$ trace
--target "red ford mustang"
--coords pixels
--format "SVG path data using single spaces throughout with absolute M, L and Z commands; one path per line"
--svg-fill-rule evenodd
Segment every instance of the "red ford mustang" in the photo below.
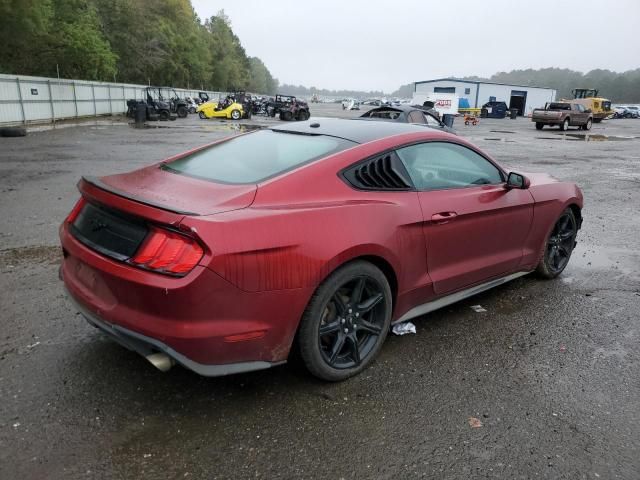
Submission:
M 176 363 L 203 375 L 214 376 L 260 369 L 284 363 L 295 347 L 311 373 L 325 380 L 343 380 L 368 366 L 381 348 L 391 324 L 411 319 L 531 272 L 550 278 L 561 273 L 569 261 L 581 223 L 582 193 L 575 184 L 556 181 L 548 175 L 508 173 L 490 157 L 458 136 L 415 125 L 353 120 L 323 119 L 268 129 L 229 138 L 130 173 L 97 178 L 84 177 L 78 185 L 82 196 L 59 231 L 65 257 L 60 272 L 71 298 L 88 321 L 165 371 Z

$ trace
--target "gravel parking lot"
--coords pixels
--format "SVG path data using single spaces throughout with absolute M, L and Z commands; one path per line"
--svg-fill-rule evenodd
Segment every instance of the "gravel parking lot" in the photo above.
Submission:
M 536 130 L 528 119 L 483 120 L 476 126 L 455 125 L 459 134 L 472 140 L 508 168 L 523 172 L 544 171 L 579 184 L 585 195 L 584 222 L 572 260 L 560 279 L 545 282 L 529 276 L 416 320 L 417 334 L 389 338 L 378 360 L 360 376 L 339 384 L 319 383 L 294 364 L 249 374 L 205 379 L 179 367 L 162 374 L 136 354 L 124 350 L 87 324 L 66 299 L 58 274 L 60 255 L 56 230 L 79 196 L 75 184 L 82 175 L 101 175 L 126 171 L 253 126 L 281 122 L 256 118 L 236 124 L 192 117 L 135 130 L 122 118 L 107 118 L 32 132 L 25 138 L 0 138 L 0 305 L 0 478 L 30 479 L 119 478 L 329 478 L 333 479 L 500 478 L 640 479 L 640 184 L 640 120 L 611 120 L 595 125 L 587 135 L 581 131 Z M 312 116 L 355 116 L 363 112 L 343 112 L 338 104 L 310 104 Z M 480 304 L 487 312 L 475 312 L 469 306 Z

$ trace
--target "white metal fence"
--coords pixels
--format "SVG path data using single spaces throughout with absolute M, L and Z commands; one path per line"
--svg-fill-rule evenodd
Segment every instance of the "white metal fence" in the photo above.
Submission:
M 126 100 L 131 99 L 144 99 L 144 89 L 147 85 L 142 85 L 49 78 L 0 74 L 0 125 L 54 122 L 58 120 L 105 115 L 122 114 L 127 112 Z M 197 97 L 199 90 L 176 89 L 176 93 L 182 98 L 186 96 Z M 221 92 L 207 91 L 209 97 L 215 99 Z

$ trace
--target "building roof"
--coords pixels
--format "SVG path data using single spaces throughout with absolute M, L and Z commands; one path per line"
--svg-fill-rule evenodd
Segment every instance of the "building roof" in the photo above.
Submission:
M 439 78 L 437 79 L 427 80 L 414 82 L 414 85 L 420 84 L 437 82 L 442 81 L 446 81 L 479 85 L 481 84 L 500 85 L 517 87 L 522 88 L 534 88 L 552 90 L 557 90 L 550 87 L 543 87 L 532 85 L 521 85 L 509 83 L 503 83 L 486 81 L 482 81 L 466 80 L 454 78 Z

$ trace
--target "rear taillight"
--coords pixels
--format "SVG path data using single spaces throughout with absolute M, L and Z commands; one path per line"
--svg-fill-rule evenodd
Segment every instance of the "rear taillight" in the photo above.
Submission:
M 86 202 L 82 196 L 77 202 L 65 220 L 65 223 L 71 224 L 74 222 L 84 206 Z
M 203 250 L 197 241 L 187 236 L 170 231 L 150 226 L 150 230 L 145 240 L 134 256 L 129 260 L 131 264 L 160 273 L 183 276 L 195 267 L 203 256 Z

